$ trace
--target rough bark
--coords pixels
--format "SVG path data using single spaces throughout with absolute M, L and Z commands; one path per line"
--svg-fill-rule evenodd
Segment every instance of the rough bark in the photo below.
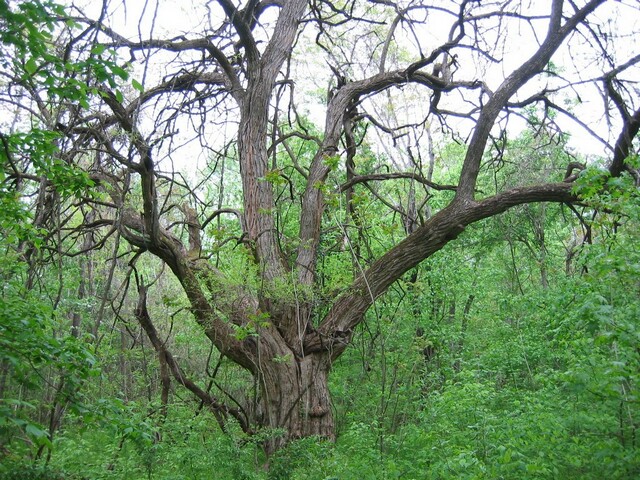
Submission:
M 330 368 L 330 356 L 324 352 L 297 359 L 277 359 L 262 363 L 259 378 L 264 410 L 263 424 L 276 432 L 275 436 L 267 440 L 265 447 L 267 453 L 272 453 L 294 439 L 312 436 L 335 440 L 335 428 L 328 387 L 328 376 Z M 277 429 L 285 430 L 279 433 Z

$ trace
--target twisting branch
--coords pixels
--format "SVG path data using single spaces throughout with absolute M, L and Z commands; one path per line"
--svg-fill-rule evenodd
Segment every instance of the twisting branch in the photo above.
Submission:
M 624 169 L 632 170 L 625 163 L 625 161 L 629 156 L 633 141 L 640 130 L 640 108 L 631 115 L 623 119 L 623 129 L 615 145 L 613 159 L 609 168 L 610 174 L 615 177 L 619 176 Z
M 630 173 L 634 173 L 632 169 L 625 165 L 625 160 L 629 157 L 634 138 L 637 136 L 640 129 L 640 107 L 631 115 L 622 96 L 615 88 L 616 78 L 617 74 L 627 68 L 640 62 L 640 54 L 619 67 L 613 70 L 603 77 L 603 80 L 606 92 L 618 110 L 622 119 L 623 127 L 614 147 L 614 155 L 611 163 L 609 169 L 610 174 L 615 177 L 619 176 L 626 168 Z
M 359 175 L 352 178 L 347 182 L 340 185 L 340 191 L 343 192 L 349 189 L 354 185 L 371 181 L 381 181 L 397 179 L 412 179 L 435 190 L 443 191 L 442 190 L 456 191 L 457 187 L 454 185 L 443 185 L 430 181 L 421 175 L 411 172 L 394 172 L 396 173 L 377 174 Z
M 253 345 L 239 341 L 235 337 L 233 328 L 217 314 L 196 277 L 196 273 L 201 264 L 193 263 L 181 242 L 174 236 L 160 226 L 157 243 L 153 243 L 149 241 L 144 222 L 136 212 L 125 209 L 120 212 L 120 233 L 131 244 L 150 251 L 164 261 L 171 269 L 180 281 L 191 304 L 191 310 L 196 320 L 203 328 L 206 335 L 216 346 L 220 352 L 249 370 L 255 370 L 255 349 Z M 256 310 L 250 298 L 246 298 L 241 292 L 236 298 L 228 295 L 218 298 L 219 308 L 229 314 L 235 324 L 240 324 L 248 313 Z M 223 281 L 223 275 L 204 261 L 202 266 L 206 267 L 205 278 L 212 286 L 211 291 L 216 292 L 221 290 L 217 283 Z
M 240 43 L 245 49 L 246 57 L 250 64 L 256 62 L 259 57 L 259 53 L 249 25 L 245 17 L 233 4 L 230 0 L 218 0 L 227 17 L 236 30 L 240 39 Z M 247 12 L 250 12 L 254 9 L 250 7 Z
M 472 200 L 483 154 L 492 128 L 499 114 L 513 95 L 532 78 L 543 70 L 555 52 L 570 33 L 592 12 L 606 0 L 592 0 L 562 24 L 563 0 L 553 0 L 547 35 L 539 49 L 525 62 L 508 76 L 482 109 L 473 134 L 463 164 L 459 187 L 456 196 L 458 200 L 463 202 Z
M 226 423 L 226 419 L 229 415 L 236 419 L 245 433 L 250 433 L 250 427 L 247 419 L 239 409 L 230 407 L 217 399 L 212 395 L 199 387 L 194 381 L 187 377 L 164 342 L 160 340 L 156 329 L 149 314 L 146 302 L 147 298 L 147 288 L 136 273 L 136 281 L 138 285 L 138 303 L 134 313 L 137 320 L 147 335 L 159 357 L 159 361 L 166 364 L 177 382 L 186 388 L 198 398 L 208 407 L 215 417 L 220 427 L 223 431 L 227 430 Z
M 453 202 L 429 219 L 421 226 L 372 264 L 333 305 L 318 329 L 305 339 L 305 352 L 330 351 L 334 357 L 339 356 L 348 345 L 355 326 L 362 321 L 363 315 L 376 299 L 394 282 L 409 270 L 459 236 L 470 224 L 503 212 L 517 205 L 538 202 L 551 202 L 568 203 L 576 200 L 571 183 L 551 183 L 537 186 L 515 188 L 478 202 L 464 204 Z
M 73 17 L 75 21 L 87 24 L 103 33 L 113 40 L 113 44 L 107 43 L 104 46 L 130 49 L 133 61 L 135 58 L 135 52 L 139 50 L 151 49 L 153 48 L 161 50 L 176 52 L 181 52 L 193 50 L 198 51 L 206 51 L 219 65 L 227 79 L 225 82 L 230 90 L 239 96 L 243 91 L 241 83 L 236 73 L 232 64 L 223 51 L 211 42 L 209 38 L 185 39 L 178 41 L 151 39 L 135 42 L 131 41 L 100 22 L 89 19 L 85 17 Z

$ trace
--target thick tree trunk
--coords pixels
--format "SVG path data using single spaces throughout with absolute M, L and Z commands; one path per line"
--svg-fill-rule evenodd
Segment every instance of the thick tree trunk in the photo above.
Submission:
M 303 358 L 289 358 L 284 361 L 264 361 L 259 375 L 262 398 L 263 416 L 263 423 L 266 427 L 281 430 L 265 442 L 265 450 L 269 455 L 292 440 L 312 436 L 316 436 L 331 440 L 335 440 L 335 426 L 331 406 L 328 385 L 328 376 L 330 368 L 330 360 L 327 353 L 310 355 Z

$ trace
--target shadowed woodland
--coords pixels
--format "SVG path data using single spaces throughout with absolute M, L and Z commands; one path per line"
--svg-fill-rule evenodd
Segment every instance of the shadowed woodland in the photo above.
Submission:
M 640 163 L 638 159 L 640 6 L 633 0 L 416 2 L 299 0 L 171 2 L 0 0 L 0 105 L 0 244 L 4 261 L 0 265 L 0 479 L 167 478 L 328 478 L 633 478 L 640 475 L 638 382 L 640 373 L 640 255 L 638 251 Z

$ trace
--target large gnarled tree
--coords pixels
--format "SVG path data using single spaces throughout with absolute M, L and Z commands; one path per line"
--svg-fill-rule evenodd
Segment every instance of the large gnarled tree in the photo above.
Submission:
M 95 95 L 90 105 L 54 104 L 39 85 L 37 65 L 31 64 L 14 87 L 33 100 L 33 112 L 47 128 L 61 133 L 60 152 L 66 162 L 86 165 L 103 196 L 86 199 L 83 208 L 96 210 L 83 223 L 87 229 L 105 228 L 105 235 L 118 234 L 139 251 L 155 255 L 171 269 L 189 299 L 192 314 L 220 353 L 250 371 L 259 387 L 260 408 L 251 414 L 237 406 L 228 406 L 190 380 L 156 332 L 145 303 L 147 289 L 141 284 L 137 317 L 158 352 L 164 369 L 214 411 L 221 423 L 231 414 L 247 432 L 264 426 L 282 429 L 285 433 L 268 441 L 268 452 L 292 439 L 314 435 L 334 439 L 335 429 L 327 380 L 333 362 L 344 352 L 369 308 L 392 284 L 459 235 L 470 224 L 528 202 L 574 202 L 572 168 L 545 183 L 519 186 L 487 196 L 477 189 L 489 141 L 500 136 L 508 118 L 527 117 L 525 109 L 535 107 L 562 116 L 603 143 L 611 154 L 610 174 L 622 174 L 640 124 L 639 102 L 623 80 L 640 62 L 633 52 L 613 51 L 612 37 L 603 36 L 597 15 L 638 15 L 637 4 L 596 0 L 573 2 L 553 0 L 532 10 L 523 2 L 432 2 L 276 0 L 237 2 L 218 0 L 199 7 L 205 19 L 190 31 L 163 38 L 146 19 L 175 7 L 158 3 L 156 12 L 149 6 L 135 34 L 120 31 L 110 18 L 108 1 L 95 19 L 77 9 L 71 12 L 77 25 L 56 48 L 60 58 L 90 64 L 91 58 L 114 54 L 115 65 L 125 65 L 136 80 L 128 91 L 96 68 L 93 78 L 80 78 Z M 387 204 L 405 216 L 406 238 L 354 272 L 352 284 L 328 297 L 319 284 L 318 255 L 327 221 L 327 195 L 345 195 L 346 212 L 358 223 L 351 201 L 355 186 L 409 178 L 430 190 L 453 190 L 450 202 L 432 215 L 419 212 L 414 199 L 405 208 Z M 365 126 L 397 140 L 408 131 L 429 130 L 401 155 L 433 148 L 421 141 L 440 125 L 448 129 L 451 119 L 462 119 L 469 133 L 465 159 L 455 186 L 433 182 L 433 165 L 396 171 L 360 172 L 354 160 Z M 193 125 L 202 149 L 216 145 L 214 126 L 222 137 L 235 130 L 231 151 L 241 176 L 242 210 L 221 204 L 219 198 L 201 199 L 201 188 L 168 168 L 169 158 L 181 165 L 195 165 L 193 145 L 181 150 L 171 139 Z M 203 228 L 220 215 L 236 214 L 242 231 L 237 248 L 246 250 L 260 283 L 232 284 L 207 256 L 205 245 L 213 244 Z M 322 56 L 328 71 L 317 75 L 331 81 L 321 134 L 313 137 L 297 113 L 311 79 L 293 76 L 303 56 Z M 611 145 L 595 134 L 600 126 L 577 118 L 555 100 L 591 84 L 603 93 L 599 110 L 622 129 Z M 376 101 L 389 101 L 395 88 L 409 86 L 422 100 L 407 117 L 415 124 L 402 126 L 376 115 Z M 297 209 L 299 230 L 294 238 L 287 238 L 278 217 L 280 184 L 284 183 Z M 556 73 L 551 62 L 561 49 L 563 62 L 572 59 L 567 44 L 599 60 L 578 76 L 579 61 Z M 299 162 L 289 144 L 296 139 L 316 146 L 311 161 Z M 525 56 L 516 64 L 505 48 L 522 39 Z M 346 173 L 346 183 L 337 189 L 327 182 L 335 170 Z M 238 328 L 251 329 L 252 335 L 238 335 Z M 125 75 L 115 66 L 107 75 Z M 188 196 L 201 202 L 188 205 Z

